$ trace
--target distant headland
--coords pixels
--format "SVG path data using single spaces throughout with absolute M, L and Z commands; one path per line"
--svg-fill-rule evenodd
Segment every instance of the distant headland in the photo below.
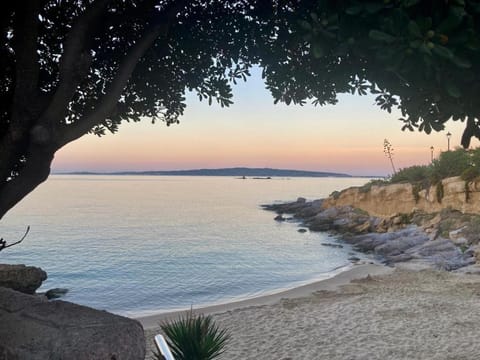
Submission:
M 352 177 L 352 175 L 341 173 L 324 172 L 316 171 L 297 170 L 283 169 L 263 168 L 234 167 L 234 168 L 199 169 L 184 170 L 140 171 L 101 172 L 88 172 L 84 171 L 70 172 L 57 172 L 56 175 L 141 175 L 174 176 L 222 176 L 245 177 Z

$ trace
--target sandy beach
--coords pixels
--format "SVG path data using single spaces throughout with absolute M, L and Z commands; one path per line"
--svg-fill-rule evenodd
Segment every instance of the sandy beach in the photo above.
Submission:
M 220 326 L 228 328 L 232 336 L 231 342 L 220 360 L 234 360 L 263 359 L 268 360 L 331 359 L 480 359 L 480 275 L 460 274 L 431 270 L 412 271 L 401 267 L 394 269 L 378 265 L 367 264 L 356 266 L 330 279 L 269 296 L 196 310 L 208 314 L 212 314 Z M 173 314 L 161 314 L 140 319 L 146 330 L 148 346 L 152 350 L 152 338 L 159 330 L 157 324 Z

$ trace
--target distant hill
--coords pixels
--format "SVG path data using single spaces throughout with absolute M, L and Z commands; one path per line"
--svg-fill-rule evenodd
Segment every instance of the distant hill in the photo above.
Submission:
M 281 169 L 236 167 L 234 168 L 204 169 L 181 170 L 163 171 L 134 171 L 112 172 L 107 173 L 101 172 L 75 172 L 63 173 L 61 174 L 84 175 L 148 175 L 177 176 L 211 176 L 250 177 L 352 177 L 351 175 L 340 173 L 310 171 Z

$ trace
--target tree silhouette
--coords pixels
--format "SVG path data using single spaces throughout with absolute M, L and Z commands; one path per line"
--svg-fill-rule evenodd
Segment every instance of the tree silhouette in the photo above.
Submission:
M 140 121 L 142 117 L 175 125 L 185 109 L 185 91 L 192 90 L 202 99 L 228 107 L 232 101 L 231 84 L 248 77 L 251 66 L 258 65 L 275 102 L 302 104 L 309 100 L 318 105 L 336 104 L 338 93 L 375 94 L 377 106 L 389 112 L 398 107 L 402 115 L 403 128 L 428 132 L 442 130 L 449 119 L 467 121 L 461 144 L 468 146 L 472 137 L 480 138 L 478 94 L 480 90 L 480 4 L 475 0 L 436 1 L 432 0 L 304 0 L 26 0 L 0 2 L 0 217 L 48 177 L 55 152 L 65 145 L 88 133 L 100 136 L 108 132 L 116 132 L 122 121 Z

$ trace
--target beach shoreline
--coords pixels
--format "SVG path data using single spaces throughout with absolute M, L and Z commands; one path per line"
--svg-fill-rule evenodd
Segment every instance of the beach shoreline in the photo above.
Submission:
M 232 340 L 219 360 L 298 360 L 311 360 L 324 359 L 335 360 L 356 359 L 423 360 L 474 360 L 480 357 L 480 345 L 477 340 L 480 330 L 480 274 L 455 273 L 429 268 L 420 270 L 402 265 L 392 268 L 380 265 L 366 264 L 356 266 L 329 279 L 267 297 L 196 310 L 211 315 L 219 327 L 228 329 Z M 147 360 L 154 350 L 153 337 L 161 331 L 157 323 L 169 319 L 163 315 L 140 319 L 145 326 L 148 353 Z
M 318 280 L 302 285 L 291 288 L 279 290 L 264 295 L 217 304 L 198 307 L 192 309 L 194 313 L 209 315 L 222 313 L 248 307 L 268 305 L 272 305 L 277 303 L 283 299 L 293 299 L 308 296 L 317 291 L 335 291 L 340 287 L 348 284 L 352 281 L 361 279 L 370 276 L 375 276 L 389 274 L 394 269 L 381 264 L 370 262 L 371 263 L 355 264 L 348 265 L 340 271 L 327 278 Z M 161 322 L 176 318 L 190 309 L 186 308 L 181 310 L 163 311 L 149 315 L 132 317 L 140 322 L 146 331 L 158 327 Z

